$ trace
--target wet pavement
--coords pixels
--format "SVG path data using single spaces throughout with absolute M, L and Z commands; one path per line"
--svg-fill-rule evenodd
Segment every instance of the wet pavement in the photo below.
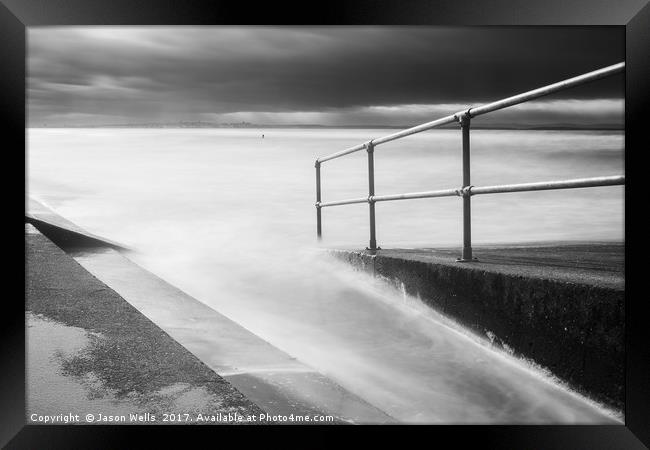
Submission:
M 252 402 L 114 292 L 97 279 L 31 226 L 27 224 L 26 243 L 26 291 L 27 423 L 44 423 L 50 416 L 50 422 L 62 423 L 66 416 L 71 423 L 189 423 L 189 418 L 195 423 L 198 415 L 260 416 L 264 411 Z M 178 419 L 174 414 L 189 414 Z M 95 417 L 86 421 L 88 413 Z

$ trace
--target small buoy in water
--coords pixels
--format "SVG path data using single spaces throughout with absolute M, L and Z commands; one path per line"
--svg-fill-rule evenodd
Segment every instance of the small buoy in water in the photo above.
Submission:
M 262 139 L 264 139 L 264 134 L 262 134 Z

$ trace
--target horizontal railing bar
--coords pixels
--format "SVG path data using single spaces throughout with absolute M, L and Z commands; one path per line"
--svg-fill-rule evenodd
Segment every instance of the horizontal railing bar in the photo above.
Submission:
M 576 188 L 596 187 L 618 185 L 625 185 L 625 176 L 615 176 L 599 177 L 578 179 L 558 181 L 552 181 L 528 183 L 504 185 L 499 185 L 480 187 L 469 187 L 470 195 L 475 195 L 499 193 L 519 192 L 545 190 L 552 190 Z
M 457 121 L 460 115 L 466 112 L 470 117 L 474 117 L 521 103 L 588 82 L 597 80 L 623 71 L 625 67 L 625 62 L 621 62 L 607 67 L 571 78 L 533 90 L 487 104 L 475 107 L 471 107 L 466 110 L 429 122 L 406 129 L 389 135 L 374 139 L 371 141 L 375 146 L 431 129 Z M 367 148 L 367 143 L 363 143 L 324 157 L 317 158 L 316 162 L 319 163 L 338 158 Z
M 362 150 L 366 148 L 366 143 L 360 144 L 355 146 L 338 152 L 324 157 L 318 158 L 316 161 L 319 163 L 338 158 L 348 154 L 356 152 Z
M 543 87 L 510 97 L 477 107 L 468 109 L 469 117 L 474 117 L 511 106 L 534 99 L 554 93 L 558 91 L 603 78 L 623 71 L 625 67 L 625 62 L 621 62 L 607 67 L 571 78 Z
M 375 146 L 408 136 L 414 134 L 441 126 L 447 124 L 452 123 L 457 120 L 455 115 L 453 114 L 439 119 L 416 126 L 388 135 L 370 141 Z M 367 144 L 365 143 L 338 152 L 324 157 L 318 158 L 317 161 L 319 163 L 338 158 L 367 148 Z
M 316 206 L 323 208 L 324 207 L 344 205 L 350 204 L 361 203 L 368 203 L 368 197 L 363 197 L 365 198 L 359 198 L 342 200 L 329 202 L 317 202 Z
M 451 196 L 455 196 L 460 195 L 458 189 L 447 189 L 445 190 L 429 191 L 409 193 L 388 195 L 374 196 L 371 197 L 371 200 L 376 202 L 387 201 L 401 200 L 423 198 L 430 198 Z
M 440 190 L 375 196 L 320 203 L 316 206 L 323 207 L 362 203 L 427 198 L 432 198 L 453 196 L 474 195 L 533 191 L 546 190 L 554 190 L 576 188 L 597 187 L 619 185 L 625 185 L 625 175 L 618 175 L 614 176 L 596 177 L 569 180 L 551 181 L 478 187 L 472 186 Z
M 392 134 L 372 140 L 372 143 L 376 146 L 385 143 L 408 136 L 414 134 L 431 129 L 447 124 L 452 123 L 457 120 L 454 114 L 429 122 L 403 130 Z

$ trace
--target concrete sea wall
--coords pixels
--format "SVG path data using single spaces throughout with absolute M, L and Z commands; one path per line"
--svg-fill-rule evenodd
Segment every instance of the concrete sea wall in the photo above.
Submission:
M 549 370 L 555 375 L 589 396 L 621 409 L 624 401 L 624 290 L 621 286 L 584 282 L 578 277 L 573 281 L 518 274 L 514 271 L 487 270 L 484 264 L 463 264 L 450 261 L 429 261 L 403 257 L 380 251 L 378 255 L 371 255 L 365 252 L 335 250 L 332 254 L 360 269 L 384 278 L 401 287 L 409 294 L 418 297 L 425 303 L 482 335 Z

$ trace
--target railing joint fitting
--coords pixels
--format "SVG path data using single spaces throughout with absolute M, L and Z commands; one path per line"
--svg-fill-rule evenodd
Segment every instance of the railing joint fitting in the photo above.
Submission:
M 374 151 L 374 145 L 373 140 L 371 140 L 366 143 L 364 143 L 364 147 L 366 150 L 366 151 L 370 153 Z
M 454 114 L 454 118 L 461 126 L 462 127 L 469 125 L 472 116 L 470 112 L 471 108 L 467 108 L 469 109 Z
M 315 168 L 319 168 L 321 166 L 321 162 L 317 159 L 315 162 Z
M 376 203 L 376 200 L 374 198 L 375 196 L 374 195 L 370 195 L 369 197 L 368 195 L 368 203 L 373 204 L 371 203 Z
M 316 202 L 315 205 L 317 209 L 321 209 L 322 208 L 321 203 L 322 202 Z
M 459 188 L 455 190 L 456 195 L 460 197 L 469 197 L 472 195 L 471 190 L 474 186 L 472 185 L 468 185 L 470 186 L 464 186 Z

